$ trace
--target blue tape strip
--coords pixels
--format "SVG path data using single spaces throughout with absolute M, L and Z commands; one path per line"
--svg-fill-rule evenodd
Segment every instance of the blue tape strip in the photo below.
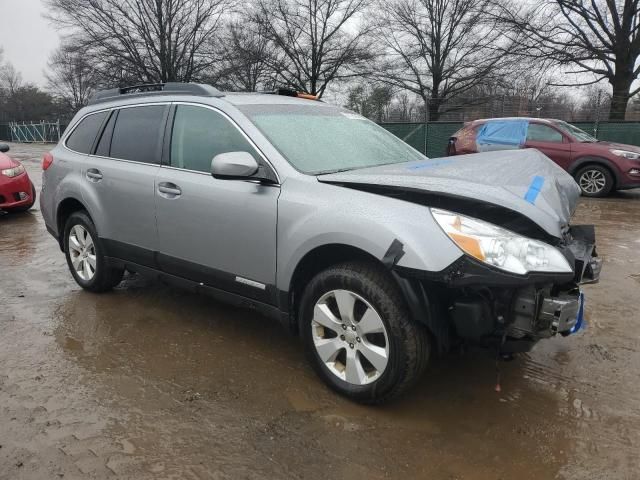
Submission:
M 579 299 L 579 309 L 575 325 L 569 330 L 571 334 L 575 333 L 582 329 L 586 329 L 586 323 L 584 317 L 584 310 L 585 300 L 584 293 L 581 292 Z
M 532 181 L 524 197 L 527 202 L 534 204 L 541 190 L 544 183 L 544 177 L 539 176 L 535 176 Z

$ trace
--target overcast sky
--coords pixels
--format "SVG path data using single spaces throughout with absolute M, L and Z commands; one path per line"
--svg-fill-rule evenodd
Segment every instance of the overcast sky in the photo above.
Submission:
M 4 58 L 13 64 L 22 75 L 24 81 L 35 83 L 41 86 L 45 85 L 44 71 L 50 54 L 58 45 L 60 40 L 56 31 L 42 15 L 45 11 L 44 1 L 40 0 L 0 0 L 1 23 L 0 28 L 0 46 L 4 51 Z

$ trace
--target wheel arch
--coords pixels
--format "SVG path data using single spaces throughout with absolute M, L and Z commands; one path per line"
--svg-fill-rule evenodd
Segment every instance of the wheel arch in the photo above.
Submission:
M 347 244 L 333 243 L 318 246 L 307 252 L 297 264 L 289 284 L 289 290 L 285 293 L 280 303 L 288 309 L 289 326 L 294 333 L 298 335 L 300 328 L 298 315 L 299 303 L 305 288 L 314 276 L 333 265 L 348 261 L 358 260 L 371 263 L 388 272 L 391 280 L 398 288 L 415 323 L 425 326 L 437 343 L 439 350 L 447 349 L 449 344 L 448 329 L 443 312 L 437 310 L 438 304 L 431 302 L 425 288 L 420 282 L 410 281 L 402 277 L 382 261 L 363 249 Z
M 383 267 L 382 262 L 373 255 L 361 248 L 346 244 L 340 243 L 332 243 L 318 246 L 307 252 L 300 260 L 297 264 L 290 279 L 287 292 L 283 292 L 286 296 L 280 300 L 288 310 L 290 318 L 290 325 L 296 333 L 298 329 L 297 311 L 299 306 L 299 301 L 305 288 L 314 276 L 326 269 L 334 265 L 347 261 L 359 260 L 373 263 Z
M 620 172 L 613 162 L 603 157 L 593 156 L 584 156 L 575 160 L 568 169 L 568 171 L 573 177 L 581 169 L 587 166 L 594 165 L 603 167 L 610 171 L 614 180 L 614 184 L 612 190 L 615 190 L 620 182 Z
M 56 210 L 56 215 L 55 220 L 58 233 L 58 240 L 61 250 L 64 251 L 64 227 L 69 216 L 75 212 L 80 211 L 85 211 L 92 218 L 90 213 L 85 205 L 81 201 L 74 197 L 68 197 L 60 202 Z

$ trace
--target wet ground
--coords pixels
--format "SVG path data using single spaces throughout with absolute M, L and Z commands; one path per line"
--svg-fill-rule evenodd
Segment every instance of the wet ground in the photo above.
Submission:
M 434 479 L 635 479 L 640 477 L 640 316 L 637 305 L 640 292 L 640 191 L 630 191 L 604 200 L 581 200 L 576 222 L 597 224 L 600 255 L 606 260 L 600 284 L 586 287 L 588 329 L 578 335 L 541 342 L 532 352 L 503 365 L 503 390 L 495 393 L 495 365 L 487 353 L 452 354 L 436 360 L 415 390 L 391 405 L 372 408 L 352 404 L 328 391 L 306 365 L 301 345 L 272 320 L 131 276 L 112 293 L 98 295 L 84 292 L 74 283 L 55 240 L 47 234 L 38 207 L 24 214 L 0 217 L 0 479 L 104 478 L 219 479 L 429 478 Z M 12 145 L 12 154 L 24 162 L 38 188 L 43 147 Z

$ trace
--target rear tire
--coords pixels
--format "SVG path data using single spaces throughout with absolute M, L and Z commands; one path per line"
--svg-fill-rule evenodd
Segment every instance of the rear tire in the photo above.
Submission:
M 308 358 L 317 374 L 335 391 L 353 400 L 368 404 L 384 403 L 401 394 L 416 382 L 427 366 L 430 352 L 429 336 L 425 327 L 414 323 L 411 319 L 403 297 L 387 271 L 372 264 L 360 262 L 350 262 L 331 267 L 315 276 L 306 288 L 301 301 L 299 315 L 302 336 Z
M 578 170 L 574 177 L 580 188 L 583 196 L 592 197 L 603 197 L 608 195 L 613 188 L 615 182 L 612 174 L 609 169 L 603 166 L 593 164 L 595 165 L 589 165 Z
M 110 290 L 121 282 L 124 273 L 124 269 L 110 266 L 104 254 L 104 248 L 91 219 L 85 211 L 78 211 L 71 214 L 66 222 L 64 230 L 64 250 L 69 269 L 76 282 L 84 289 L 94 292 L 104 292 Z

